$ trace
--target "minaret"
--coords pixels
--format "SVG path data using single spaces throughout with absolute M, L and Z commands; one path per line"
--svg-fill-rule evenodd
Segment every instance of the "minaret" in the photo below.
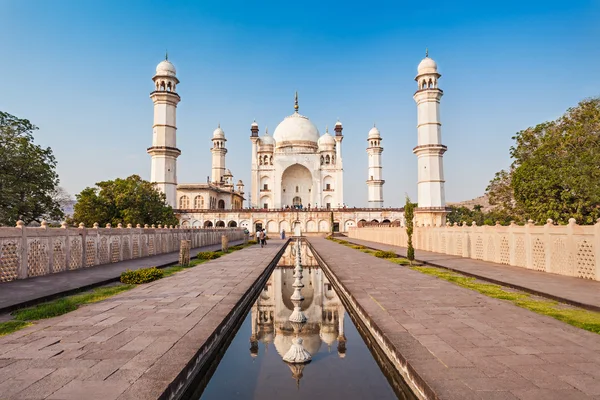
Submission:
M 438 86 L 438 81 L 441 76 L 437 71 L 437 64 L 429 57 L 426 50 L 426 56 L 420 63 L 418 67 L 418 73 L 415 79 L 418 84 L 418 88 L 413 97 L 417 104 L 418 114 L 418 144 L 412 151 L 418 158 L 418 206 L 415 211 L 415 220 L 418 225 L 425 225 L 440 226 L 444 225 L 446 216 L 443 165 L 443 155 L 448 148 L 441 144 L 441 128 L 439 107 L 443 92 Z
M 218 184 L 226 183 L 223 180 L 226 171 L 225 164 L 225 156 L 227 152 L 225 145 L 226 140 L 224 132 L 221 128 L 219 124 L 217 129 L 214 130 L 212 139 L 213 145 L 211 150 L 212 156 L 212 182 Z
M 251 134 L 250 139 L 252 143 L 251 168 L 252 172 L 251 179 L 251 189 L 249 203 L 250 208 L 257 208 L 259 201 L 259 186 L 258 155 L 259 128 L 258 124 L 255 119 L 251 126 Z
M 152 147 L 146 150 L 152 157 L 150 181 L 165 194 L 167 203 L 173 208 L 177 208 L 177 199 L 176 190 L 177 184 L 176 161 L 181 152 L 176 145 L 176 109 L 181 97 L 176 92 L 176 85 L 180 83 L 176 76 L 176 70 L 173 64 L 168 61 L 167 54 L 164 60 L 158 64 L 153 80 L 155 84 L 155 90 L 149 95 L 154 104 L 154 115 Z
M 336 142 L 336 167 L 337 171 L 336 188 L 338 203 L 344 206 L 344 200 L 343 193 L 344 195 L 343 180 L 343 171 L 342 148 L 342 142 L 344 137 L 342 133 L 343 129 L 343 126 L 340 120 L 338 119 L 334 127 L 335 135 L 334 137 Z
M 382 178 L 382 169 L 381 156 L 383 149 L 381 146 L 381 137 L 379 131 L 374 124 L 368 134 L 368 145 L 367 149 L 368 157 L 368 173 L 369 179 L 367 180 L 368 190 L 368 204 L 369 208 L 383 208 L 383 185 L 385 182 Z

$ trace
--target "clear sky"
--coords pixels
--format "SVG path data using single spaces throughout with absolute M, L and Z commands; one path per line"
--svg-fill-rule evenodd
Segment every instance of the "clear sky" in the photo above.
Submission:
M 417 141 L 414 75 L 426 48 L 438 64 L 444 96 L 441 103 L 442 139 L 448 150 L 444 157 L 447 201 L 463 201 L 481 195 L 495 172 L 508 166 L 511 137 L 519 130 L 556 117 L 585 97 L 600 95 L 600 0 L 410 1 L 355 2 L 351 1 L 171 1 L 0 0 L 0 55 L 0 74 L 4 77 L 0 92 L 0 109 L 30 120 L 41 129 L 35 134 L 37 143 L 54 148 L 62 184 L 72 195 L 98 181 L 136 174 L 149 179 L 150 158 L 145 149 L 151 145 L 153 108 L 149 95 L 156 64 L 164 58 L 165 48 L 178 71 L 180 102 L 178 109 L 178 179 L 181 183 L 204 182 L 210 173 L 210 136 L 220 121 L 228 140 L 227 166 L 238 179 L 250 184 L 250 123 L 256 118 L 263 134 L 266 125 L 271 132 L 283 118 L 293 112 L 293 91 L 299 90 L 300 112 L 310 118 L 322 133 L 340 118 L 344 125 L 345 202 L 351 206 L 367 205 L 367 133 L 375 121 L 383 136 L 384 198 L 386 207 L 403 205 L 405 192 L 416 200 L 416 158 L 411 152 Z

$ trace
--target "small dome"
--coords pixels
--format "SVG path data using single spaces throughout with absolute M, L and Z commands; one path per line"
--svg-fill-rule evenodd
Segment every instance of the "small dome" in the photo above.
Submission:
M 319 148 L 321 148 L 327 146 L 335 146 L 336 143 L 335 140 L 331 134 L 330 135 L 327 129 L 326 133 L 319 138 L 318 143 Z
M 227 177 L 231 177 L 233 176 L 230 170 L 228 169 L 226 169 L 226 171 L 224 175 L 222 176 Z
M 341 121 L 338 120 L 335 125 L 336 126 L 342 126 L 342 125 Z
M 238 180 L 237 185 L 239 186 L 243 186 L 244 185 L 242 180 Z
M 170 76 L 175 77 L 176 75 L 176 70 L 174 66 L 171 62 L 167 60 L 163 60 L 157 65 L 156 70 L 156 75 L 159 76 Z
M 225 137 L 224 131 L 221 129 L 220 124 L 217 129 L 214 130 L 213 134 L 213 138 L 218 139 L 224 139 Z
M 418 68 L 418 75 L 427 74 L 436 74 L 437 72 L 437 66 L 436 62 L 432 59 L 428 57 L 426 57 L 419 63 Z
M 256 121 L 253 121 L 252 125 L 251 123 L 251 127 L 258 127 L 258 125 Z
M 368 139 L 379 138 L 381 138 L 380 133 L 380 132 L 376 126 L 375 126 L 369 131 L 368 135 Z
M 261 137 L 260 138 L 260 142 L 261 146 L 273 146 L 275 143 L 275 141 L 273 137 L 269 135 L 268 130 L 268 128 L 267 128 L 264 135 Z

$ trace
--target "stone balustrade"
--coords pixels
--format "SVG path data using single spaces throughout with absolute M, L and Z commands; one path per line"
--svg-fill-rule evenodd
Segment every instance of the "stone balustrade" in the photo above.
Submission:
M 577 225 L 572 218 L 567 225 L 554 225 L 550 219 L 546 225 L 534 225 L 531 221 L 523 226 L 512 224 L 508 226 L 477 226 L 473 221 L 472 225 L 434 227 L 430 226 L 414 227 L 413 246 L 417 249 L 475 259 L 586 279 L 600 280 L 600 221 L 594 225 L 586 226 Z M 408 246 L 405 227 L 370 226 L 349 228 L 348 237 L 404 247 Z
M 43 222 L 40 228 L 25 227 L 21 221 L 14 227 L 0 227 L 0 282 L 22 279 L 64 271 L 90 267 L 143 257 L 178 251 L 182 239 L 190 240 L 192 248 L 221 243 L 221 236 L 226 235 L 230 241 L 244 239 L 243 228 L 216 228 L 206 229 L 153 226 L 122 227 L 120 223 L 115 229 L 108 224 L 104 229 L 95 224 L 93 228 L 85 228 L 82 223 L 78 228 L 69 228 L 64 222 L 62 228 L 50 228 Z

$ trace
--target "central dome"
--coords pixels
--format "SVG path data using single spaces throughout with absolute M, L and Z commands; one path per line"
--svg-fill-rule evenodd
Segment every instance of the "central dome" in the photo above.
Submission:
M 320 136 L 318 129 L 307 117 L 300 115 L 297 112 L 285 118 L 276 128 L 273 134 L 273 138 L 275 141 L 277 147 L 281 146 L 285 146 L 286 142 L 311 142 L 316 144 Z

